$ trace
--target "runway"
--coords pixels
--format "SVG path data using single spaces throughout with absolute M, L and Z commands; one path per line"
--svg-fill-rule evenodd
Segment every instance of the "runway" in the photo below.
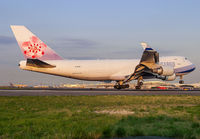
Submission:
M 42 89 L 44 90 L 0 90 L 0 96 L 89 96 L 108 95 L 125 95 L 130 96 L 128 95 L 135 96 L 141 96 L 160 95 L 187 95 L 196 96 L 200 96 L 200 90 L 192 90 L 188 91 L 176 90 L 139 90 L 141 91 L 135 90 L 123 90 L 105 89 L 54 89 L 46 90 Z

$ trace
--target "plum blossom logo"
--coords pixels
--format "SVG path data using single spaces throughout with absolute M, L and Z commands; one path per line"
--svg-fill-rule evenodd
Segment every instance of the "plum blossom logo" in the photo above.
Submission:
M 23 53 L 28 57 L 34 58 L 38 58 L 44 55 L 44 51 L 47 47 L 44 43 L 39 40 L 36 36 L 32 36 L 31 38 L 30 36 L 30 41 L 23 42 L 22 45 Z

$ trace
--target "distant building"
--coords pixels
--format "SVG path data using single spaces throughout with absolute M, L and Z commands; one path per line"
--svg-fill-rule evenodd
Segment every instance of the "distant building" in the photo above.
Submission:
M 108 83 L 101 83 L 99 84 L 66 84 L 60 85 L 60 88 L 113 88 L 114 84 Z
M 27 85 L 23 84 L 12 84 L 12 88 L 13 87 L 21 88 L 28 87 Z
M 142 90 L 143 89 L 150 89 L 159 87 L 164 88 L 170 88 L 177 87 L 175 85 L 167 82 L 161 81 L 147 81 L 143 82 Z M 130 88 L 133 89 L 135 89 L 136 83 L 132 83 L 134 84 L 130 84 Z
M 84 88 L 84 85 L 82 84 L 64 84 L 59 87 L 63 88 Z
M 37 86 L 33 86 L 33 88 L 49 88 L 49 86 L 47 85 L 35 85 Z

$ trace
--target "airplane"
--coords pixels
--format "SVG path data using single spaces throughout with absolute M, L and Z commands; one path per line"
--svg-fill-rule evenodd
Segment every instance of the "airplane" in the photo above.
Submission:
M 133 80 L 137 80 L 136 89 L 141 89 L 144 79 L 153 79 L 157 78 L 166 81 L 171 81 L 175 80 L 178 75 L 180 78 L 179 84 L 184 84 L 183 76 L 195 70 L 195 65 L 186 58 L 181 56 L 173 56 L 159 57 L 159 53 L 148 45 L 147 43 L 141 43 L 144 50 L 141 59 L 123 59 L 119 60 L 115 59 L 109 60 L 72 60 L 64 59 L 60 56 L 53 50 L 44 43 L 35 35 L 31 32 L 24 26 L 15 25 L 11 25 L 11 28 L 23 54 L 25 60 L 19 62 L 20 69 L 48 74 L 70 78 L 82 80 L 93 81 L 102 81 L 109 82 L 114 81 L 116 82 L 114 86 L 115 89 L 122 89 L 129 88 L 129 82 Z

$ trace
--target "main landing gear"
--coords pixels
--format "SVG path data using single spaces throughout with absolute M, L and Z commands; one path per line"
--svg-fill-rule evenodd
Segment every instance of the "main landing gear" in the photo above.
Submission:
M 129 84 L 123 84 L 123 81 L 117 81 L 116 85 L 114 85 L 114 88 L 119 90 L 122 89 L 129 88 Z
M 180 78 L 179 84 L 184 84 L 183 75 L 181 75 Z
M 115 86 L 114 84 L 114 88 L 120 90 L 118 89 L 122 89 L 129 88 L 129 84 L 123 84 L 123 81 L 118 81 L 117 81 Z M 141 89 L 141 88 L 143 84 L 143 78 L 144 77 L 140 76 L 137 81 L 137 87 L 136 85 L 135 89 Z
M 138 90 L 141 89 L 141 88 L 143 84 L 143 77 L 141 75 L 138 79 L 137 84 L 138 85 L 134 88 Z

